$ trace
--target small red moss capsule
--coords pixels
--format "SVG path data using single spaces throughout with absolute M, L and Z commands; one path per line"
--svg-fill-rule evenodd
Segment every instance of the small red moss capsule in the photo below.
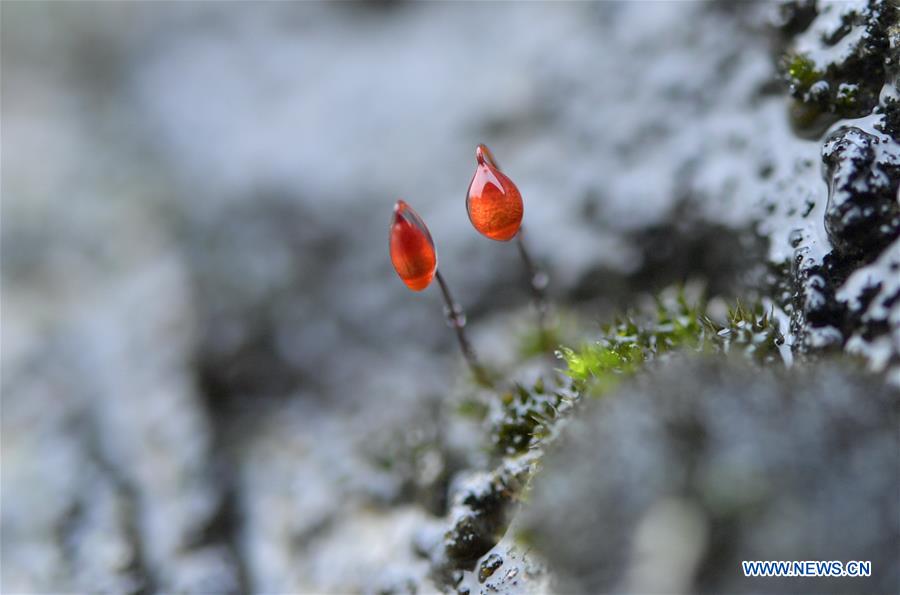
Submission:
M 480 143 L 476 149 L 477 166 L 467 194 L 466 206 L 471 223 L 482 234 L 491 239 L 499 241 L 507 241 L 515 237 L 520 228 L 524 211 L 521 195 L 515 184 L 498 169 L 488 148 Z
M 398 200 L 394 207 L 389 235 L 389 245 L 392 264 L 400 278 L 412 291 L 421 291 L 428 287 L 434 277 L 437 265 L 436 251 L 429 231 L 420 216 L 403 200 Z

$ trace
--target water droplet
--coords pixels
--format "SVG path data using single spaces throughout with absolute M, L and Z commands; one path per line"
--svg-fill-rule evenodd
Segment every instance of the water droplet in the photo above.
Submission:
M 389 235 L 389 245 L 391 261 L 399 277 L 412 291 L 422 291 L 432 282 L 437 266 L 437 257 L 433 241 L 427 227 L 419 215 L 404 200 L 399 200 L 394 208 Z
M 489 149 L 481 143 L 476 149 L 477 166 L 467 194 L 466 205 L 470 220 L 478 232 L 491 239 L 506 242 L 516 236 L 520 228 L 524 212 L 523 202 L 518 188 L 497 166 Z
M 803 231 L 800 229 L 793 229 L 789 234 L 788 240 L 790 245 L 794 248 L 798 247 L 801 243 L 803 239 Z
M 538 271 L 532 278 L 532 286 L 537 289 L 545 289 L 549 282 L 549 277 L 544 271 Z
M 448 326 L 453 327 L 463 327 L 466 325 L 467 321 L 466 315 L 458 304 L 454 304 L 453 310 L 445 306 L 444 309 L 444 313 L 446 317 Z

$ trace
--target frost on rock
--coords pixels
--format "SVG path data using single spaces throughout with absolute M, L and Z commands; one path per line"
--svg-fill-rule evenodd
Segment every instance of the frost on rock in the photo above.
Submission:
M 891 66 L 890 52 L 896 53 L 891 27 L 896 24 L 896 7 L 890 3 L 877 0 L 854 0 L 839 2 L 787 2 L 782 8 L 786 14 L 794 11 L 794 16 L 787 18 L 784 24 L 788 32 L 793 33 L 785 60 L 785 75 L 796 103 L 791 111 L 795 124 L 809 134 L 840 117 L 851 118 L 866 116 L 878 103 L 885 76 L 885 69 Z
M 537 460 L 537 455 L 533 452 L 504 460 L 493 472 L 475 472 L 460 478 L 455 486 L 451 487 L 452 503 L 447 519 L 448 528 L 441 539 L 431 545 L 427 553 L 432 563 L 432 571 L 437 583 L 447 586 L 458 584 L 462 577 L 462 571 L 473 569 L 480 558 L 495 547 L 505 533 Z
M 889 379 L 894 384 L 900 387 L 900 366 L 896 365 L 900 350 L 900 239 L 896 239 L 879 257 L 876 261 L 855 271 L 837 293 L 837 299 L 846 305 L 849 315 L 856 320 L 855 329 L 847 343 L 847 352 L 864 356 L 876 371 L 885 370 L 889 364 L 894 364 Z
M 820 119 L 814 131 L 805 131 L 821 149 L 821 181 L 816 179 L 819 170 L 811 158 L 799 162 L 793 178 L 781 177 L 767 190 L 769 210 L 759 225 L 762 232 L 770 237 L 770 257 L 784 285 L 775 298 L 791 318 L 791 343 L 802 355 L 836 349 L 864 356 L 873 370 L 889 370 L 889 377 L 895 381 L 900 373 L 900 353 L 896 343 L 897 317 L 888 311 L 895 307 L 895 272 L 890 269 L 892 246 L 900 235 L 900 136 L 897 81 L 900 52 L 900 29 L 897 25 L 898 9 L 894 2 L 791 2 L 783 5 L 782 31 L 787 35 L 787 75 L 792 94 L 809 116 Z
M 463 572 L 460 580 L 456 587 L 456 592 L 460 595 L 524 595 L 554 592 L 551 576 L 545 566 L 531 553 L 529 548 L 517 543 L 513 536 L 517 532 L 513 527 L 507 536 L 502 539 L 494 548 L 480 559 L 473 570 Z
M 844 257 L 858 256 L 863 260 L 883 250 L 895 237 L 900 236 L 900 206 L 897 199 L 897 193 L 900 186 L 900 147 L 889 135 L 876 132 L 885 119 L 877 116 L 870 132 L 855 126 L 843 126 L 830 135 L 825 142 L 822 153 L 829 193 L 825 216 L 825 226 L 835 250 Z

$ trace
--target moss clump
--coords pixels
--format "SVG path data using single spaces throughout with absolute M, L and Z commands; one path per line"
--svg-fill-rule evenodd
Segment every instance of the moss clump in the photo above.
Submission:
M 561 411 L 571 400 L 562 389 L 548 390 L 543 379 L 539 378 L 530 388 L 516 383 L 514 389 L 503 394 L 501 398 L 499 410 L 493 419 L 491 434 L 493 445 L 498 454 L 511 454 L 523 452 L 546 435 L 555 420 L 561 415 Z
M 845 3 L 806 2 L 801 5 L 795 4 L 786 16 L 790 27 L 783 29 L 788 47 L 803 47 L 803 51 L 789 50 L 782 59 L 781 70 L 794 100 L 790 113 L 796 131 L 803 136 L 818 136 L 832 123 L 840 118 L 855 118 L 867 115 L 878 105 L 881 89 L 896 70 L 897 53 L 896 49 L 898 9 L 897 3 L 872 0 L 864 5 Z
M 582 395 L 598 396 L 609 392 L 624 379 L 636 373 L 649 363 L 677 350 L 690 350 L 711 353 L 725 353 L 738 348 L 761 364 L 779 360 L 777 347 L 783 340 L 760 303 L 750 307 L 738 303 L 727 311 L 724 324 L 717 323 L 709 316 L 707 303 L 703 300 L 689 301 L 682 290 L 673 296 L 657 298 L 656 311 L 649 316 L 628 315 L 601 329 L 599 338 L 577 348 L 561 347 L 557 353 L 566 363 L 565 375 L 569 380 L 562 377 L 540 378 L 531 386 L 517 384 L 498 401 L 490 405 L 491 440 L 496 452 L 502 455 L 520 453 L 541 443 L 553 430 L 556 421 L 568 411 Z
M 533 471 L 540 463 L 545 445 L 553 439 L 565 424 L 560 422 L 577 409 L 583 395 L 596 396 L 609 391 L 624 378 L 639 372 L 651 362 L 676 351 L 691 350 L 714 354 L 740 350 L 759 362 L 776 361 L 780 336 L 761 304 L 748 307 L 740 303 L 729 309 L 722 324 L 714 322 L 707 302 L 701 299 L 689 301 L 683 291 L 666 290 L 657 298 L 655 311 L 643 316 L 631 314 L 601 329 L 599 338 L 576 349 L 561 347 L 557 354 L 568 364 L 564 373 L 545 373 L 533 382 L 520 382 L 482 408 L 468 405 L 459 411 L 488 423 L 494 452 L 501 461 L 497 469 L 456 493 L 451 511 L 453 521 L 443 540 L 443 554 L 436 573 L 446 584 L 454 584 L 452 571 L 474 568 L 476 561 L 493 547 L 506 529 L 512 508 L 525 497 L 523 491 Z M 490 577 L 497 559 L 488 557 L 478 576 L 484 581 Z
M 631 315 L 604 328 L 599 340 L 584 345 L 577 349 L 561 348 L 560 355 L 567 364 L 566 374 L 575 382 L 577 391 L 596 396 L 606 393 L 626 377 L 638 371 L 646 364 L 676 350 L 691 350 L 709 353 L 725 353 L 739 348 L 762 364 L 778 359 L 778 347 L 783 339 L 760 303 L 750 308 L 740 303 L 728 310 L 725 324 L 718 324 L 709 316 L 705 302 L 689 303 L 682 292 L 673 301 L 658 301 L 655 316 L 644 320 Z
M 797 96 L 801 96 L 807 93 L 814 84 L 823 78 L 823 73 L 816 69 L 814 63 L 809 57 L 804 54 L 794 54 L 786 57 L 785 62 L 785 70 L 787 79 L 790 86 L 791 93 Z
M 835 98 L 835 106 L 839 113 L 856 113 L 859 109 L 859 103 L 860 99 L 859 86 L 855 84 L 841 83 L 838 88 Z

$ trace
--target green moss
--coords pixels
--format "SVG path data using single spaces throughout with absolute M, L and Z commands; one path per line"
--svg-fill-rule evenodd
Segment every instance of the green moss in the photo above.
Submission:
M 633 314 L 604 328 L 599 339 L 583 345 L 577 349 L 561 348 L 560 355 L 567 365 L 565 373 L 578 384 L 578 390 L 594 395 L 604 394 L 617 385 L 621 379 L 637 372 L 648 362 L 658 359 L 675 350 L 691 350 L 712 353 L 725 353 L 738 348 L 760 362 L 774 361 L 778 356 L 777 347 L 782 338 L 760 304 L 750 308 L 739 302 L 728 311 L 725 325 L 716 324 L 708 315 L 706 305 L 702 300 L 692 304 L 686 300 L 682 292 L 676 299 L 668 302 L 658 301 L 656 315 L 643 320 Z
M 859 86 L 854 84 L 843 83 L 839 85 L 835 98 L 835 106 L 838 113 L 849 117 L 856 113 L 859 109 Z
M 812 60 L 804 54 L 794 54 L 786 57 L 786 63 L 785 70 L 788 81 L 795 96 L 804 94 L 818 81 L 823 78 L 823 73 L 817 70 Z
M 566 398 L 561 392 L 546 390 L 543 379 L 539 379 L 529 388 L 516 383 L 513 390 L 502 395 L 498 414 L 494 416 L 491 434 L 496 451 L 500 454 L 510 454 L 524 451 L 536 441 L 544 437 L 552 424 L 560 414 L 560 407 Z
M 713 354 L 739 350 L 760 363 L 767 363 L 781 359 L 776 349 L 781 337 L 760 303 L 751 307 L 739 302 L 728 310 L 723 324 L 715 323 L 708 313 L 708 305 L 704 300 L 688 301 L 683 291 L 669 292 L 658 298 L 654 312 L 645 315 L 630 314 L 600 329 L 599 336 L 577 348 L 561 347 L 557 353 L 566 363 L 563 377 L 540 378 L 530 386 L 518 384 L 489 405 L 488 419 L 491 427 L 491 439 L 497 454 L 505 455 L 522 452 L 540 443 L 552 432 L 556 421 L 583 395 L 598 396 L 608 393 L 623 380 L 641 371 L 648 363 L 665 357 L 672 352 L 689 350 Z

